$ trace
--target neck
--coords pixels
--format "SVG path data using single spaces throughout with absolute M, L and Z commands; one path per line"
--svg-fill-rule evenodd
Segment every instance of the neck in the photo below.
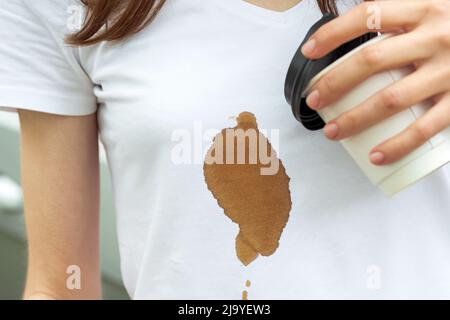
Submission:
M 242 0 L 254 5 L 267 9 L 275 11 L 282 12 L 290 9 L 295 6 L 303 0 L 249 0 Z

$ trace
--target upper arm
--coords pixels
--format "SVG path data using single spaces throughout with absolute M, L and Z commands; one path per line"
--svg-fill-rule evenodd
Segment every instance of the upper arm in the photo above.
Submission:
M 25 298 L 37 294 L 48 294 L 57 298 L 100 298 L 100 289 L 98 217 L 99 213 L 99 180 L 97 123 L 95 115 L 76 117 L 60 116 L 30 111 L 20 111 L 21 134 L 22 182 L 24 193 L 24 207 L 29 249 L 28 274 Z M 66 285 L 68 267 L 74 265 L 80 268 L 81 290 L 70 290 Z
M 54 295 L 58 297 L 99 297 L 98 228 L 98 145 L 96 113 L 97 106 L 92 83 L 78 61 L 77 50 L 64 44 L 64 36 L 71 31 L 67 29 L 67 11 L 70 0 L 15 0 L 11 1 L 0 1 L 0 37 L 2 41 L 0 48 L 0 109 L 20 110 L 22 166 L 22 184 L 24 189 L 26 222 L 29 247 L 29 262 L 26 297 L 36 293 Z M 66 289 L 67 269 L 72 264 L 81 268 L 81 290 L 70 290 Z

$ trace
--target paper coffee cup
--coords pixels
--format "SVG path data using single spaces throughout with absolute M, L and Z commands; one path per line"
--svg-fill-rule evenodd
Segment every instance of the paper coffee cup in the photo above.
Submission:
M 373 184 L 379 186 L 388 196 L 392 196 L 423 178 L 446 164 L 450 162 L 450 128 L 443 131 L 428 141 L 422 146 L 401 160 L 392 164 L 380 166 L 373 165 L 368 156 L 373 147 L 394 136 L 408 127 L 432 107 L 430 101 L 424 101 L 400 112 L 354 136 L 340 141 Z M 407 67 L 378 73 L 373 75 L 353 89 L 338 101 L 317 112 L 326 123 L 336 118 L 342 114 L 356 107 L 378 92 L 414 71 L 413 67 Z M 313 85 L 331 70 L 362 49 L 392 36 L 388 34 L 377 37 L 351 51 L 330 65 L 318 74 L 311 80 L 305 93 L 305 96 Z
M 356 107 L 375 94 L 414 71 L 414 67 L 407 67 L 381 72 L 373 75 L 350 91 L 339 100 L 319 111 L 310 110 L 306 103 L 306 97 L 315 83 L 337 66 L 360 50 L 395 35 L 387 34 L 376 36 L 378 34 L 369 34 L 353 40 L 320 59 L 310 60 L 302 55 L 301 48 L 311 35 L 323 25 L 336 17 L 330 14 L 325 14 L 310 30 L 294 56 L 287 75 L 285 86 L 285 95 L 288 102 L 291 106 L 295 117 L 309 130 L 319 130 L 328 122 Z M 358 134 L 341 141 L 342 144 L 358 165 L 374 185 L 378 186 L 386 195 L 392 196 L 423 178 L 450 162 L 450 128 L 441 132 L 406 157 L 392 164 L 379 166 L 372 164 L 369 157 L 370 151 L 376 146 L 401 132 L 413 123 L 433 106 L 430 101 L 424 101 L 400 112 Z

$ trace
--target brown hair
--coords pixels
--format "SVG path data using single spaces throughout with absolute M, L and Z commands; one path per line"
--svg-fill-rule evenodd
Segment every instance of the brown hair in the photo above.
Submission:
M 164 4 L 166 0 L 133 0 L 129 1 L 117 0 L 81 0 L 87 9 L 86 18 L 83 26 L 80 31 L 71 35 L 66 39 L 67 43 L 75 45 L 89 45 L 97 43 L 101 41 L 108 41 L 121 40 L 140 31 L 153 21 Z M 330 12 L 337 13 L 336 0 L 317 0 L 319 6 L 322 12 Z

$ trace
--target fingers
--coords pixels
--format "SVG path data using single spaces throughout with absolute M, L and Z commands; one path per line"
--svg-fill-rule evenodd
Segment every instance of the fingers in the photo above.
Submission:
M 356 134 L 380 122 L 389 117 L 433 96 L 444 91 L 443 81 L 436 77 L 431 80 L 429 76 L 430 73 L 428 69 L 422 68 L 389 86 L 374 95 L 357 107 L 343 114 L 336 119 L 328 123 L 324 130 L 328 138 L 335 140 L 340 140 Z
M 418 1 L 384 1 L 366 2 L 357 6 L 345 14 L 321 27 L 316 33 L 312 35 L 309 41 L 303 46 L 302 51 L 306 57 L 316 59 L 321 57 L 345 43 L 353 39 L 370 31 L 372 32 L 377 31 L 408 30 L 413 29 L 421 20 L 427 12 L 428 1 L 416 0 Z
M 320 79 L 314 86 L 307 100 L 308 105 L 313 109 L 317 110 L 325 107 L 336 100 L 370 76 L 383 70 L 393 69 L 412 64 L 417 61 L 424 59 L 430 55 L 431 48 L 428 44 L 429 40 L 425 36 L 409 33 L 407 34 L 397 35 L 366 47 L 360 50 L 337 66 Z M 402 47 L 402 51 L 397 49 Z
M 423 116 L 401 133 L 378 146 L 373 149 L 370 155 L 371 162 L 378 165 L 390 164 L 399 160 L 419 147 L 438 133 L 450 126 L 450 93 L 443 98 L 432 108 Z

